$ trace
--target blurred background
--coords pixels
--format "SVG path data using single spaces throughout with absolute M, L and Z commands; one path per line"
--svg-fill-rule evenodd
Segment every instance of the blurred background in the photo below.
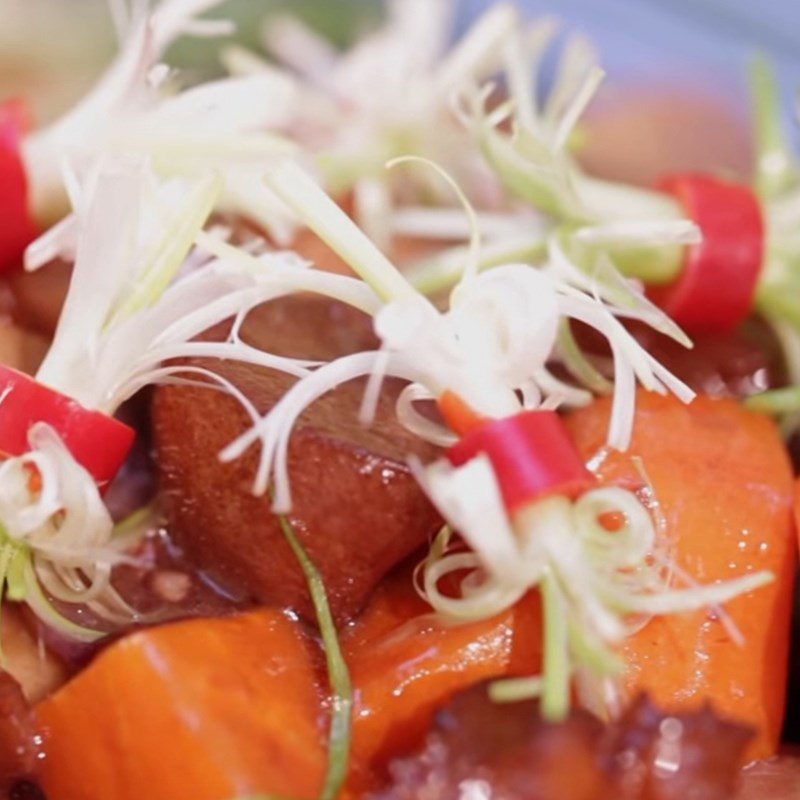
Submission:
M 656 81 L 681 81 L 710 88 L 735 98 L 741 89 L 742 65 L 754 48 L 767 52 L 778 64 L 789 86 L 800 81 L 800 3 L 792 0 L 623 0 L 516 0 L 530 14 L 557 14 L 569 26 L 586 32 L 598 45 L 611 78 Z M 75 87 L 109 57 L 115 43 L 104 0 L 0 0 L 0 78 L 3 92 L 33 80 L 45 103 L 66 79 Z M 382 2 L 378 0 L 230 0 L 220 6 L 220 13 L 238 19 L 241 38 L 255 46 L 260 22 L 269 11 L 293 10 L 341 44 L 378 19 Z M 196 42 L 179 46 L 173 56 L 184 65 L 209 66 L 211 47 Z M 454 0 L 461 29 L 489 5 L 491 0 Z M 59 67 L 59 80 L 54 82 L 52 68 Z
M 585 31 L 598 43 L 610 76 L 648 79 L 683 78 L 695 82 L 712 81 L 723 90 L 736 91 L 743 62 L 754 49 L 763 50 L 776 60 L 787 76 L 800 77 L 800 4 L 793 0 L 614 0 L 560 0 L 549 4 L 541 0 L 524 0 L 519 4 L 531 13 L 556 13 L 568 23 Z M 465 18 L 474 15 L 488 4 L 482 0 L 462 0 L 460 10 Z
M 596 43 L 609 77 L 591 111 L 592 137 L 583 158 L 592 170 L 646 183 L 658 172 L 710 163 L 742 174 L 749 165 L 749 129 L 747 118 L 746 63 L 753 51 L 764 51 L 775 61 L 781 77 L 787 123 L 795 128 L 795 90 L 800 84 L 800 1 L 787 0 L 636 0 L 517 0 L 529 15 L 555 14 L 563 20 L 565 29 L 582 31 Z M 33 100 L 38 121 L 43 122 L 70 105 L 113 54 L 115 41 L 105 0 L 0 0 L 0 98 L 23 93 Z M 217 12 L 237 19 L 239 39 L 256 50 L 265 16 L 272 12 L 292 10 L 342 46 L 380 19 L 380 0 L 228 0 Z M 218 68 L 215 51 L 219 43 L 197 40 L 180 42 L 169 59 L 186 70 L 207 73 Z M 458 32 L 490 4 L 490 0 L 455 0 Z

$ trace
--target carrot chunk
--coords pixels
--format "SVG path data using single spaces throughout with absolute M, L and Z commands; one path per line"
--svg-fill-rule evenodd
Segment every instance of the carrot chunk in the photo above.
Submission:
M 363 616 L 344 637 L 343 644 L 353 677 L 356 699 L 351 787 L 361 789 L 381 773 L 389 759 L 420 744 L 432 721 L 434 713 L 457 693 L 482 680 L 507 676 L 537 673 L 541 660 L 541 617 L 538 595 L 527 596 L 514 608 L 487 620 L 465 624 L 448 624 L 437 619 L 414 594 L 410 577 L 402 573 L 382 586 Z
M 784 711 L 793 586 L 796 567 L 796 546 L 792 513 L 793 478 L 787 451 L 771 418 L 746 411 L 736 401 L 701 397 L 686 407 L 675 399 L 640 392 L 631 454 L 609 456 L 602 469 L 602 481 L 636 485 L 643 482 L 630 455 L 640 456 L 674 542 L 675 563 L 702 584 L 727 579 L 749 572 L 768 569 L 776 575 L 774 583 L 727 603 L 726 610 L 744 638 L 740 647 L 712 610 L 654 618 L 625 644 L 624 655 L 628 665 L 626 682 L 631 694 L 644 689 L 662 708 L 682 710 L 710 700 L 718 713 L 753 725 L 759 732 L 748 753 L 751 758 L 769 757 L 776 752 Z M 572 414 L 567 423 L 587 458 L 602 446 L 611 404 L 604 399 Z
M 193 620 L 136 633 L 112 646 L 74 680 L 38 706 L 39 721 L 47 732 L 47 755 L 42 782 L 50 800 L 185 800 L 231 800 L 260 792 L 296 798 L 315 797 L 321 786 L 326 764 L 327 715 L 321 653 L 300 624 L 275 611 L 265 610 L 221 620 Z M 533 598 L 493 620 L 462 626 L 444 626 L 425 615 L 406 572 L 383 587 L 361 620 L 341 635 L 352 673 L 356 700 L 350 780 L 345 794 L 355 796 L 376 784 L 387 759 L 420 742 L 435 711 L 455 693 L 483 679 L 537 669 L 539 630 L 538 602 Z
M 39 718 L 47 735 L 47 755 L 43 767 L 43 784 L 49 800 L 230 800 L 263 791 L 299 798 L 314 798 L 322 784 L 326 761 L 325 728 L 314 654 L 299 625 L 279 612 L 268 610 L 220 620 L 194 620 L 136 633 L 113 645 L 74 680 L 38 707 Z

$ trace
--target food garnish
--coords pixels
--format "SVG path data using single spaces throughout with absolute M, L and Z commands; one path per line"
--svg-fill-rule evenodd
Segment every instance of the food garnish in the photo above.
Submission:
M 558 25 L 550 18 L 529 24 L 511 4 L 498 3 L 449 46 L 455 5 L 447 0 L 391 0 L 384 25 L 341 54 L 292 17 L 275 17 L 262 42 L 277 64 L 234 45 L 222 53 L 228 76 L 191 86 L 161 59 L 180 37 L 227 35 L 229 20 L 200 18 L 220 0 L 165 0 L 157 4 L 111 3 L 121 48 L 90 94 L 54 124 L 34 131 L 22 100 L 0 104 L 0 269 L 38 269 L 57 257 L 74 264 L 51 347 L 33 376 L 0 364 L 0 595 L 26 605 L 49 632 L 85 645 L 141 625 L 41 707 L 43 722 L 60 737 L 43 769 L 46 784 L 83 780 L 62 731 L 74 723 L 116 733 L 114 717 L 86 700 L 107 698 L 110 675 L 123 667 L 136 683 L 121 705 L 134 722 L 119 738 L 173 794 L 184 788 L 154 748 L 165 731 L 182 761 L 198 748 L 206 758 L 187 766 L 187 787 L 265 800 L 298 795 L 400 797 L 418 789 L 436 797 L 482 798 L 493 789 L 471 778 L 476 757 L 499 787 L 534 740 L 538 756 L 564 741 L 588 784 L 642 798 L 668 754 L 672 781 L 706 781 L 718 752 L 729 788 L 750 734 L 709 711 L 665 716 L 646 700 L 629 703 L 655 658 L 651 650 L 686 613 L 690 649 L 729 670 L 729 648 L 748 645 L 726 603 L 754 602 L 778 631 L 788 619 L 789 466 L 775 425 L 736 404 L 704 399 L 648 347 L 653 336 L 690 349 L 693 336 L 728 336 L 757 314 L 774 330 L 785 351 L 789 383 L 800 381 L 796 279 L 799 170 L 780 129 L 774 79 L 762 60 L 753 69 L 759 160 L 754 188 L 704 173 L 667 175 L 654 189 L 598 180 L 581 169 L 574 151 L 579 121 L 604 78 L 591 42 L 568 35 L 547 96 L 538 85 Z M 213 468 L 255 462 L 254 475 L 206 469 L 196 483 L 231 514 L 225 536 L 244 557 L 288 578 L 292 607 L 147 629 L 148 616 L 118 585 L 121 572 L 151 569 L 138 548 L 159 515 L 200 504 L 177 478 L 170 500 L 154 500 L 119 525 L 109 499 L 135 444 L 147 445 L 148 425 L 129 424 L 127 403 L 148 386 L 227 394 L 220 407 L 239 412 Z M 376 542 L 354 559 L 354 537 L 338 539 L 333 567 L 293 509 L 289 443 L 303 413 L 324 395 L 355 379 L 364 384 L 357 418 L 325 420 L 315 469 L 378 471 L 396 517 L 402 504 L 390 468 L 355 436 L 337 438 L 335 426 L 372 425 L 390 406 L 410 443 L 399 464 L 420 520 L 407 548 Z M 695 469 L 713 471 L 730 450 L 750 454 L 768 475 L 760 484 L 745 467 L 721 489 L 765 494 L 721 515 L 719 541 L 699 543 L 688 560 L 677 541 L 675 499 L 665 514 L 655 486 L 683 487 L 698 476 L 682 468 L 693 446 L 652 445 L 648 419 L 672 419 L 678 436 L 705 441 L 716 460 Z M 317 356 L 267 346 L 245 332 L 251 311 L 301 313 L 309 295 L 339 311 L 326 317 L 333 336 L 352 310 L 366 319 L 366 336 Z M 752 744 L 760 755 L 777 735 L 779 685 L 742 714 L 760 723 Z M 396 760 L 383 735 L 413 751 L 437 707 L 478 680 L 484 681 L 442 712 L 418 760 Z M 140 793 L 136 762 L 120 780 L 101 756 L 86 768 L 100 786 Z M 797 411 L 799 390 L 793 385 L 749 400 L 756 410 Z M 484 720 L 498 720 L 508 752 L 450 735 L 450 729 L 478 733 Z M 355 274 L 339 274 L 298 254 L 312 236 Z M 154 447 L 169 447 L 169 413 L 160 394 L 154 402 Z M 243 572 L 228 606 L 265 603 Z M 700 666 L 686 697 L 716 696 Z M 253 516 L 269 504 L 278 521 L 272 541 Z M 438 529 L 417 569 L 398 562 Z M 402 265 L 400 244 L 422 240 L 423 257 Z M 376 775 L 391 762 L 396 785 L 376 794 Z M 723 707 L 747 690 L 734 681 L 718 693 Z M 763 521 L 758 553 L 749 552 L 750 520 Z M 283 374 L 278 390 L 260 391 L 265 370 Z M 637 786 L 618 763 L 628 752 L 637 760 Z M 170 467 L 203 449 L 195 445 L 167 457 Z M 188 685 L 179 709 L 168 702 L 179 683 Z M 358 585 L 347 597 L 330 573 Z M 765 634 L 764 649 L 778 660 L 782 649 Z M 701 747 L 703 735 L 720 736 L 719 749 Z M 281 572 L 279 546 L 295 569 Z M 367 492 L 346 502 L 378 503 Z M 240 537 L 243 519 L 259 531 Z
M 552 409 L 562 404 L 584 405 L 589 393 L 557 380 L 547 369 L 561 319 L 578 318 L 609 338 L 617 371 L 608 446 L 625 450 L 631 434 L 636 377 L 649 388 L 691 400 L 694 394 L 639 347 L 614 315 L 627 312 L 592 295 L 555 237 L 546 269 L 510 264 L 478 274 L 476 260 L 469 258 L 444 314 L 419 293 L 329 197 L 297 165 L 284 164 L 267 173 L 268 187 L 357 272 L 385 302 L 375 315 L 375 331 L 383 346 L 378 350 L 341 357 L 301 378 L 267 414 L 221 453 L 224 460 L 236 459 L 257 441 L 263 446 L 253 491 L 263 493 L 274 477 L 274 510 L 284 513 L 292 507 L 287 466 L 288 441 L 297 418 L 310 403 L 340 383 L 369 374 L 363 412 L 368 422 L 379 382 L 389 375 L 410 381 L 397 403 L 398 418 L 412 431 L 434 443 L 447 446 L 451 463 L 418 468 L 419 480 L 447 521 L 462 534 L 474 552 L 446 552 L 424 564 L 424 597 L 441 613 L 460 618 L 487 618 L 513 603 L 534 586 L 542 585 L 546 624 L 544 673 L 542 710 L 552 719 L 562 719 L 569 710 L 572 664 L 581 660 L 601 677 L 597 693 L 608 695 L 607 677 L 618 669 L 610 648 L 624 638 L 626 615 L 676 612 L 720 603 L 772 581 L 770 573 L 758 573 L 711 586 L 671 589 L 669 563 L 658 560 L 655 525 L 636 495 L 621 489 L 602 488 L 581 493 L 593 483 Z M 420 415 L 412 406 L 419 399 L 444 403 L 446 420 L 461 420 L 455 432 Z M 458 598 L 449 597 L 437 589 L 445 575 L 467 571 Z M 611 537 L 598 520 L 615 511 L 625 522 Z M 662 325 L 662 317 L 642 298 L 640 316 Z M 473 252 L 479 252 L 479 233 L 475 231 Z
M 4 204 L 15 211 L 4 218 L 0 267 L 10 268 L 34 238 L 37 227 L 50 227 L 26 253 L 27 266 L 34 269 L 58 255 L 74 256 L 76 243 L 75 216 L 62 217 L 71 201 L 74 208 L 75 174 L 80 181 L 102 155 L 150 156 L 152 165 L 162 177 L 188 176 L 216 169 L 223 180 L 217 207 L 239 211 L 250 192 L 252 167 L 263 159 L 293 151 L 288 141 L 270 132 L 282 120 L 291 98 L 290 88 L 272 75 L 222 79 L 178 92 L 172 71 L 159 60 L 169 46 L 182 35 L 215 36 L 232 31 L 228 20 L 198 20 L 197 16 L 219 4 L 221 0 L 168 0 L 150 11 L 147 3 L 113 4 L 121 13 L 115 15 L 120 42 L 120 52 L 91 91 L 63 116 L 42 129 L 30 130 L 18 100 L 4 105 L 0 114 Z M 267 228 L 280 226 L 280 209 L 261 196 L 258 204 L 248 203 L 248 212 Z
M 259 293 L 255 276 L 265 271 L 265 260 L 201 230 L 226 186 L 207 160 L 200 175 L 160 181 L 148 172 L 159 156 L 154 152 L 138 174 L 105 154 L 88 173 L 64 172 L 76 214 L 59 228 L 77 234 L 76 270 L 52 347 L 36 379 L 89 408 L 111 414 L 136 390 L 150 381 L 172 380 L 186 368 L 161 366 L 170 359 L 201 354 L 234 357 L 290 371 L 301 379 L 269 413 L 255 425 L 221 454 L 230 461 L 260 439 L 264 446 L 253 490 L 263 494 L 274 471 L 276 512 L 291 508 L 285 456 L 293 423 L 305 406 L 337 384 L 361 375 L 370 375 L 362 416 L 368 422 L 384 375 L 411 381 L 398 402 L 399 419 L 421 437 L 449 446 L 450 467 L 440 463 L 419 475 L 426 489 L 475 550 L 475 555 L 445 553 L 425 567 L 425 595 L 436 609 L 461 616 L 490 615 L 542 581 L 547 627 L 543 708 L 556 719 L 568 710 L 569 648 L 592 654 L 624 635 L 618 614 L 675 609 L 722 600 L 762 584 L 769 576 L 760 574 L 704 592 L 694 589 L 676 593 L 659 584 L 660 563 L 632 590 L 620 577 L 652 556 L 655 536 L 651 520 L 635 496 L 622 490 L 590 489 L 593 480 L 574 453 L 554 407 L 586 404 L 591 393 L 558 380 L 547 368 L 559 336 L 573 318 L 596 329 L 610 342 L 615 364 L 614 408 L 607 440 L 611 448 L 626 449 L 631 433 L 635 381 L 690 402 L 694 394 L 641 348 L 617 318 L 635 316 L 683 341 L 682 333 L 615 273 L 608 243 L 664 241 L 671 247 L 694 238 L 695 228 L 681 220 L 634 222 L 583 213 L 584 199 L 562 150 L 600 77 L 584 44 L 576 40 L 569 45 L 561 77 L 548 106 L 538 115 L 518 61 L 542 50 L 552 32 L 546 23 L 521 38 L 511 9 L 502 5 L 481 22 L 457 52 L 452 63 L 482 64 L 494 51 L 486 45 L 502 34 L 518 133 L 526 131 L 524 154 L 496 130 L 508 110 L 493 111 L 480 123 L 480 139 L 493 164 L 506 176 L 505 158 L 523 159 L 538 150 L 549 153 L 548 181 L 530 177 L 516 188 L 546 210 L 585 224 L 576 231 L 551 233 L 543 269 L 509 262 L 480 275 L 481 225 L 457 183 L 437 165 L 435 171 L 455 188 L 470 222 L 471 242 L 446 314 L 436 310 L 300 167 L 287 161 L 266 170 L 264 198 L 272 194 L 354 268 L 363 281 L 301 268 L 270 269 L 273 286 Z M 253 352 L 237 339 L 218 345 L 187 342 L 192 336 L 234 312 L 240 319 L 260 300 L 301 289 L 327 294 L 373 314 L 381 348 L 319 366 Z M 152 46 L 154 56 L 192 17 L 169 17 L 169 4 L 139 24 L 142 44 L 124 49 L 119 64 Z M 422 417 L 413 405 L 422 399 L 441 402 L 446 415 L 453 398 L 475 416 L 468 429 L 449 429 Z M 473 569 L 460 600 L 445 598 L 436 586 L 448 571 Z M 194 242 L 218 258 L 174 281 Z M 599 517 L 615 510 L 625 518 L 623 532 L 608 551 Z M 573 240 L 594 253 L 602 279 L 588 278 L 573 256 Z M 224 270 L 244 282 L 229 288 L 228 298 L 216 297 Z M 472 504 L 477 499 L 493 523 L 491 544 L 478 529 L 486 520 Z M 672 207 L 655 194 L 636 196 L 659 213 Z M 472 113 L 480 120 L 487 93 L 481 90 L 472 100 Z M 593 596 L 592 581 L 603 574 L 605 599 Z M 560 580 L 586 587 L 571 600 Z M 560 532 L 548 548 L 540 529 Z M 88 287 L 93 286 L 91 313 L 84 307 Z M 127 226 L 117 219 L 134 202 Z M 598 191 L 598 184 L 583 180 L 585 191 Z M 499 570 L 496 550 L 508 550 Z M 417 157 L 417 172 L 431 162 Z M 246 404 L 234 386 L 222 385 Z M 172 102 L 192 107 L 184 97 Z
M 453 174 L 478 206 L 488 211 L 502 203 L 502 192 L 453 109 L 453 92 L 465 83 L 489 78 L 499 67 L 503 44 L 518 21 L 516 12 L 506 2 L 493 5 L 449 48 L 456 9 L 453 0 L 390 0 L 384 24 L 340 54 L 313 31 L 289 14 L 271 20 L 264 30 L 264 46 L 277 65 L 239 48 L 229 49 L 225 61 L 234 75 L 277 75 L 291 81 L 298 96 L 287 132 L 304 146 L 309 167 L 317 173 L 327 192 L 336 197 L 352 194 L 355 218 L 375 242 L 387 246 L 395 235 L 416 235 L 430 239 L 457 238 L 463 229 L 462 220 L 445 206 L 450 199 L 428 170 L 414 170 L 401 177 L 384 169 L 389 160 L 411 154 L 434 161 Z M 417 205 L 425 206 L 422 226 L 413 225 Z M 519 221 L 536 219 L 536 214 L 523 214 Z M 428 214 L 436 216 L 431 225 Z
M 279 520 L 285 537 L 302 568 L 307 581 L 314 606 L 323 646 L 331 689 L 331 716 L 329 730 L 329 759 L 325 781 L 318 800 L 335 800 L 345 782 L 347 774 L 352 725 L 353 688 L 348 668 L 344 658 L 322 578 L 297 537 L 288 518 L 282 514 Z
M 158 180 L 146 161 L 103 160 L 82 187 L 76 203 L 78 246 L 70 287 L 52 344 L 34 380 L 9 369 L 2 374 L 6 410 L 0 445 L 18 459 L 5 462 L 7 479 L 28 464 L 37 467 L 37 481 L 32 488 L 8 485 L 15 504 L 3 511 L 34 517 L 35 524 L 19 532 L 15 517 L 1 516 L 11 536 L 25 536 L 32 547 L 20 552 L 35 556 L 25 592 L 17 591 L 42 616 L 48 606 L 34 585 L 35 572 L 53 571 L 52 584 L 57 582 L 60 567 L 70 567 L 68 600 L 93 599 L 92 577 L 98 569 L 106 580 L 119 555 L 110 547 L 111 521 L 99 493 L 115 476 L 134 441 L 134 431 L 112 417 L 122 404 L 144 386 L 158 382 L 207 378 L 237 398 L 255 419 L 255 412 L 238 389 L 212 373 L 173 362 L 181 357 L 203 355 L 236 359 L 305 376 L 310 365 L 305 360 L 270 356 L 242 342 L 234 330 L 229 341 L 216 343 L 191 342 L 198 333 L 232 315 L 243 314 L 261 301 L 305 287 L 307 267 L 288 254 L 266 254 L 243 269 L 236 264 L 224 266 L 192 249 L 221 189 L 213 171 L 194 179 Z M 59 472 L 45 466 L 39 445 L 42 425 L 60 456 Z M 328 274 L 322 282 L 335 294 L 341 285 L 351 289 L 347 278 Z M 353 288 L 349 295 L 356 304 L 369 304 L 372 293 Z M 49 549 L 33 544 L 58 536 L 60 546 Z M 76 501 L 69 487 L 76 481 L 83 485 Z M 137 614 L 125 606 L 128 621 Z M 22 404 L 25 413 L 10 413 Z
M 579 36 L 567 38 L 553 88 L 545 101 L 540 99 L 537 87 L 542 61 L 555 30 L 550 21 L 525 25 L 521 20 L 508 42 L 504 72 L 510 97 L 496 107 L 486 108 L 492 84 L 465 93 L 463 107 L 487 159 L 509 192 L 547 214 L 560 231 L 570 257 L 589 274 L 594 274 L 598 257 L 609 256 L 624 275 L 643 281 L 649 293 L 688 333 L 729 332 L 755 311 L 777 326 L 793 326 L 792 284 L 797 172 L 795 159 L 782 131 L 774 77 L 765 59 L 756 60 L 752 71 L 758 154 L 755 187 L 722 179 L 709 173 L 666 176 L 659 187 L 647 189 L 595 179 L 582 170 L 569 146 L 569 135 L 604 78 L 592 46 Z

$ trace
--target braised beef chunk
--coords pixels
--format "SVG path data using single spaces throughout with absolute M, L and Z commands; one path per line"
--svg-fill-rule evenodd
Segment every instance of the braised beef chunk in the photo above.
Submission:
M 21 783 L 33 783 L 42 746 L 33 712 L 25 698 L 18 683 L 7 672 L 0 672 L 0 797 L 6 797 Z
M 46 335 L 52 335 L 56 328 L 63 303 L 68 289 L 72 271 L 72 265 L 62 260 L 56 260 L 31 273 L 20 269 L 10 275 L 9 284 L 15 300 L 13 312 L 15 320 L 23 325 Z
M 390 786 L 371 800 L 579 800 L 696 800 L 721 800 L 734 796 L 743 751 L 751 734 L 748 729 L 719 719 L 709 710 L 670 716 L 658 710 L 647 698 L 640 698 L 620 721 L 606 726 L 584 711 L 575 710 L 562 725 L 543 722 L 535 700 L 502 705 L 491 701 L 483 684 L 458 695 L 440 714 L 421 752 L 392 762 Z
M 785 385 L 784 360 L 775 333 L 763 322 L 754 317 L 729 335 L 702 334 L 692 337 L 692 348 L 687 347 L 637 321 L 627 321 L 626 326 L 648 353 L 698 393 L 719 397 L 746 397 L 773 388 Z M 595 331 L 577 322 L 573 327 L 577 341 L 599 370 L 609 378 L 613 378 L 613 370 L 608 343 Z
M 382 395 L 375 424 L 367 428 L 357 422 L 364 384 L 357 380 L 326 395 L 301 417 L 289 447 L 289 468 L 294 505 L 290 521 L 324 577 L 336 618 L 342 621 L 356 613 L 380 578 L 393 566 L 421 545 L 439 524 L 437 515 L 425 498 L 405 464 L 412 452 L 428 459 L 434 454 L 395 422 L 393 406 L 398 386 L 387 386 Z M 220 450 L 248 427 L 249 419 L 234 399 L 220 392 L 203 388 L 174 386 L 157 389 L 153 402 L 153 429 L 160 480 L 172 535 L 187 555 L 217 583 L 240 599 L 284 604 L 310 615 L 311 608 L 304 578 L 265 497 L 253 497 L 251 490 L 259 453 L 256 446 L 235 463 L 223 464 L 216 458 Z M 243 338 L 274 353 L 322 360 L 376 346 L 369 319 L 345 306 L 315 298 L 297 297 L 268 303 L 254 312 L 243 329 Z M 294 379 L 276 372 L 231 362 L 207 361 L 203 363 L 236 384 L 263 414 L 291 385 Z M 227 326 L 213 330 L 206 338 L 222 339 L 229 332 Z
M 774 335 L 765 324 L 753 319 L 740 329 L 729 335 L 702 335 L 693 337 L 693 346 L 690 350 L 645 326 L 635 325 L 633 329 L 640 342 L 653 356 L 696 391 L 718 397 L 745 397 L 785 384 L 785 377 L 782 373 L 783 358 Z
M 574 712 L 564 724 L 543 723 L 534 702 L 496 704 L 489 699 L 486 685 L 482 684 L 458 695 L 446 709 L 440 712 L 421 752 L 393 762 L 390 767 L 391 787 L 373 800 L 488 800 L 591 800 L 613 796 L 607 777 L 599 767 L 598 754 L 603 735 L 603 725 L 585 712 Z
M 800 749 L 796 744 L 785 748 L 777 757 L 749 765 L 742 773 L 741 788 L 735 800 L 792 800 L 797 797 L 800 790 Z
M 739 766 L 752 733 L 749 728 L 719 719 L 708 705 L 697 711 L 667 716 L 646 697 L 641 696 L 615 725 L 610 727 L 606 747 L 611 759 L 610 769 L 623 792 L 621 796 L 638 800 L 725 800 L 733 796 L 739 780 Z
M 36 783 L 26 780 L 22 780 L 14 783 L 8 794 L 8 800 L 48 800 L 42 790 Z

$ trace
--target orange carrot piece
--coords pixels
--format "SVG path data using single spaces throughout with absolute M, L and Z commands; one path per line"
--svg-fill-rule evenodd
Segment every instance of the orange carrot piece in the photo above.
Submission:
M 483 680 L 511 675 L 536 674 L 541 662 L 541 617 L 538 595 L 527 596 L 515 608 L 488 620 L 466 624 L 448 625 L 437 620 L 422 601 L 414 597 L 410 577 L 401 573 L 382 586 L 363 616 L 343 638 L 343 646 L 351 671 L 356 697 L 352 768 L 349 786 L 362 791 L 380 773 L 388 759 L 418 744 L 430 726 L 433 714 L 457 692 Z
M 794 503 L 794 516 L 795 526 L 798 533 L 798 544 L 800 544 L 800 480 L 797 480 L 795 484 Z
M 790 621 L 796 558 L 792 505 L 793 478 L 787 452 L 773 421 L 764 416 L 745 411 L 738 402 L 701 397 L 687 407 L 673 399 L 640 392 L 631 454 L 640 455 L 675 542 L 674 556 L 678 564 L 699 582 L 708 583 L 763 569 L 774 571 L 776 582 L 730 602 L 725 608 L 745 638 L 742 648 L 731 639 L 724 626 L 707 610 L 655 618 L 624 645 L 629 692 L 644 690 L 662 707 L 684 709 L 710 699 L 717 711 L 753 725 L 759 732 L 748 754 L 755 759 L 775 754 L 784 713 Z M 571 415 L 567 423 L 587 458 L 602 446 L 611 404 L 605 399 Z M 603 481 L 641 484 L 640 475 L 628 456 L 611 456 L 602 468 Z
M 315 796 L 320 788 L 326 764 L 327 713 L 317 683 L 323 676 L 318 646 L 297 623 L 274 611 L 262 611 L 222 620 L 194 620 L 136 633 L 111 646 L 95 663 L 38 707 L 39 718 L 48 735 L 44 782 L 49 800 L 229 800 L 259 792 L 302 798 Z M 402 573 L 383 586 L 362 619 L 341 635 L 351 669 L 356 700 L 351 774 L 346 795 L 354 796 L 377 784 L 376 776 L 388 758 L 421 739 L 435 710 L 457 691 L 485 678 L 531 672 L 537 668 L 540 624 L 537 600 L 532 599 L 490 621 L 447 628 L 420 614 L 426 606 L 415 596 L 409 573 Z
M 276 611 L 260 611 L 234 618 L 189 621 L 136 633 L 113 645 L 73 681 L 38 706 L 38 716 L 47 735 L 47 756 L 43 766 L 43 784 L 49 800 L 228 800 L 264 791 L 300 798 L 314 798 L 321 787 L 326 764 L 325 728 L 314 655 L 298 624 Z

